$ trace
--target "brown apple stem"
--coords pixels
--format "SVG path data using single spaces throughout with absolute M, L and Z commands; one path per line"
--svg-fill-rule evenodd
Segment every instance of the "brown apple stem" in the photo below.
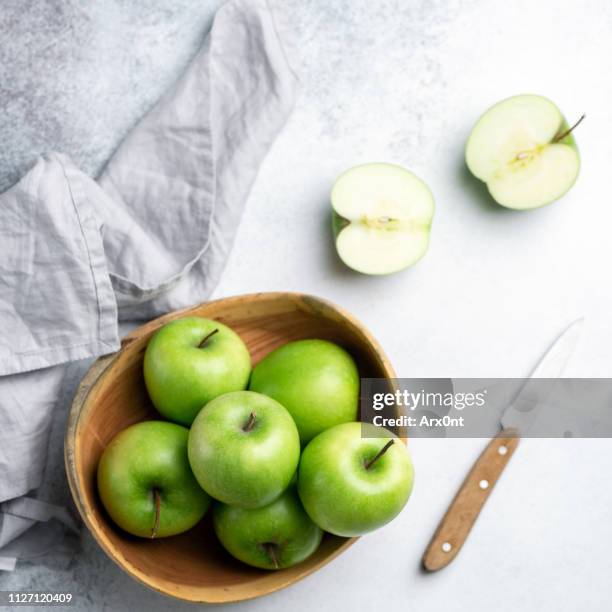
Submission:
M 566 130 L 560 135 L 555 138 L 554 141 L 556 143 L 561 141 L 569 135 L 576 128 L 577 128 L 580 123 L 585 119 L 586 115 L 584 113 L 576 122 L 576 123 Z
M 151 538 L 154 539 L 157 535 L 159 527 L 161 507 L 161 502 L 160 493 L 158 489 L 154 487 L 153 493 L 155 508 L 155 517 L 154 524 L 152 529 Z
M 214 335 L 219 332 L 219 329 L 214 329 L 213 331 L 206 335 L 202 341 L 199 344 L 197 348 L 203 348 L 206 344 L 209 339 Z
M 251 431 L 254 425 L 256 419 L 256 415 L 254 412 L 250 412 L 249 418 L 245 425 L 243 427 L 243 432 L 247 432 Z
M 389 448 L 393 445 L 394 441 L 395 440 L 391 439 L 387 443 L 376 455 L 374 458 L 369 461 L 365 463 L 365 468 L 366 470 L 370 468 L 378 459 L 384 455 Z
M 267 542 L 263 544 L 264 550 L 272 562 L 275 568 L 277 569 L 279 568 L 278 549 L 278 544 L 271 542 Z

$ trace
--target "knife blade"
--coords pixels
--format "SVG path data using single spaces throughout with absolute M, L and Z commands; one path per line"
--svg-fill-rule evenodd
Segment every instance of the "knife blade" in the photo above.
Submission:
M 560 377 L 570 357 L 574 350 L 583 327 L 584 319 L 580 318 L 569 325 L 553 343 L 534 369 L 530 377 L 525 383 L 514 400 L 504 411 L 501 418 L 502 430 L 515 430 L 521 435 L 525 435 L 530 429 L 537 417 L 537 409 L 552 391 L 556 379 Z
M 517 447 L 521 434 L 525 434 L 534 422 L 539 406 L 551 390 L 551 386 L 562 373 L 568 360 L 574 349 L 583 325 L 583 319 L 579 319 L 571 324 L 555 341 L 542 358 L 532 373 L 531 377 L 518 392 L 514 400 L 502 414 L 500 433 L 490 442 L 471 469 L 435 532 L 423 556 L 423 566 L 430 571 L 436 571 L 445 567 L 453 560 L 461 549 L 490 493 Z

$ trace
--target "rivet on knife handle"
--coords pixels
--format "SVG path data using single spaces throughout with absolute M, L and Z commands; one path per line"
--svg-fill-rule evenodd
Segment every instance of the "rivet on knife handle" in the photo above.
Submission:
M 460 550 L 491 491 L 518 445 L 519 439 L 517 432 L 510 430 L 505 430 L 492 440 L 477 460 L 458 492 L 438 527 L 423 557 L 423 566 L 430 571 L 435 571 L 443 568 L 453 560 Z

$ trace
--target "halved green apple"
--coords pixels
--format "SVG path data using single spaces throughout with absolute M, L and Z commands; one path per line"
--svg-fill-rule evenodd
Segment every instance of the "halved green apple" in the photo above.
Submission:
M 331 202 L 333 210 L 333 226 L 337 252 L 344 263 L 352 269 L 366 274 L 381 275 L 397 272 L 417 262 L 425 253 L 428 247 L 430 231 L 434 210 L 433 196 L 426 184 L 411 172 L 401 166 L 385 163 L 371 163 L 350 168 L 338 178 L 331 192 Z
M 572 131 L 582 119 L 570 128 L 556 105 L 545 97 L 534 95 L 519 95 L 499 102 L 484 113 L 477 122 L 469 137 L 465 153 L 467 166 L 476 177 L 485 182 L 491 195 L 496 202 L 508 208 L 523 210 L 539 207 L 557 200 L 571 188 L 579 175 L 580 159 Z

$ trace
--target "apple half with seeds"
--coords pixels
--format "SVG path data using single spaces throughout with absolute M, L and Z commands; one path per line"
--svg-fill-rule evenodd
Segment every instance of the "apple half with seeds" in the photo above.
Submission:
M 417 262 L 427 251 L 434 210 L 434 199 L 427 185 L 410 171 L 400 166 L 386 163 L 369 163 L 349 169 L 338 178 L 331 191 L 331 202 L 333 210 L 333 227 L 337 252 L 346 265 L 359 272 L 372 275 L 383 275 L 397 272 Z
M 520 210 L 533 209 L 550 203 L 560 198 L 573 186 L 579 174 L 580 158 L 572 131 L 582 120 L 584 116 L 570 128 L 557 106 L 545 97 L 534 95 L 520 95 L 503 100 L 486 111 L 476 123 L 469 137 L 465 153 L 467 166 L 473 175 L 487 184 L 490 194 L 497 203 L 508 208 Z

